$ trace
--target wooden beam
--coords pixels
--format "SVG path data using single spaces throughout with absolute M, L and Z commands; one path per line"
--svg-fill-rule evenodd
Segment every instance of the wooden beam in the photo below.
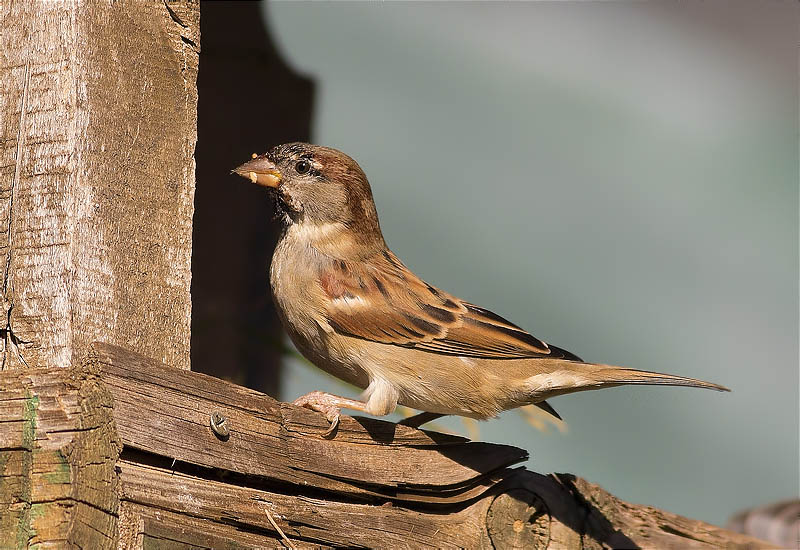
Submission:
M 118 498 L 116 494 L 119 478 L 115 469 L 122 446 L 113 424 L 111 394 L 94 379 L 69 369 L 26 369 L 0 372 L 0 548 L 60 548 L 70 546 L 101 549 L 116 547 L 114 539 L 117 528 Z
M 471 442 L 460 438 L 369 419 L 344 417 L 332 441 L 320 436 L 328 428 L 325 419 L 312 411 L 277 402 L 269 396 L 199 373 L 174 371 L 134 353 L 116 347 L 99 344 L 94 347 L 89 365 L 102 379 L 114 396 L 114 419 L 126 449 L 141 451 L 197 467 L 221 469 L 278 483 L 313 487 L 343 494 L 362 500 L 383 500 L 435 502 L 461 502 L 479 495 L 509 473 L 506 468 L 527 458 L 527 452 L 513 447 Z M 225 418 L 230 434 L 227 439 L 220 439 L 210 430 L 211 415 L 217 413 Z M 432 454 L 429 447 L 437 447 L 438 451 Z
M 69 369 L 35 369 L 0 372 L 0 548 L 79 546 L 83 548 L 262 548 L 266 547 L 431 548 L 542 548 L 552 549 L 647 548 L 769 548 L 767 543 L 649 507 L 625 503 L 589 482 L 568 474 L 542 475 L 511 466 L 528 455 L 515 447 L 470 442 L 464 439 L 371 419 L 344 417 L 332 440 L 321 437 L 328 424 L 319 414 L 276 401 L 265 395 L 201 374 L 178 370 L 114 346 L 95 343 L 85 364 Z
M 62 1 L 5 2 L 0 12 L 0 171 L 0 296 L 4 308 L 0 313 L 1 368 L 67 366 L 84 359 L 89 341 L 99 339 L 131 347 L 176 367 L 189 369 L 190 271 L 196 129 L 196 82 L 199 42 L 199 4 L 188 0 L 157 2 Z

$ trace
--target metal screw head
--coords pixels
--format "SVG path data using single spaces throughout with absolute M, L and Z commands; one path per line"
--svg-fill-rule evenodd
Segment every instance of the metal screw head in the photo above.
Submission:
M 219 412 L 215 411 L 210 416 L 210 427 L 213 433 L 220 439 L 224 441 L 230 437 L 230 432 L 227 418 Z

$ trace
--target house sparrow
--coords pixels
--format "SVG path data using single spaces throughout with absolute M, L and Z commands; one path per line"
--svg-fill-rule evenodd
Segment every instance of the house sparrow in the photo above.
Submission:
M 700 380 L 609 365 L 585 363 L 574 354 L 544 342 L 495 313 L 458 298 L 427 283 L 412 272 L 385 246 L 368 180 L 356 161 L 336 149 L 301 143 L 279 145 L 236 168 L 233 172 L 273 191 L 284 228 L 271 262 L 270 279 L 276 307 L 284 327 L 299 351 L 322 370 L 364 389 L 361 401 L 316 391 L 300 397 L 293 403 L 323 413 L 330 422 L 329 436 L 338 424 L 340 408 L 348 408 L 379 416 L 389 414 L 400 404 L 423 411 L 416 424 L 444 415 L 457 415 L 488 420 L 503 411 L 532 403 L 557 416 L 544 399 L 573 392 L 630 384 L 687 386 L 729 391 L 721 386 Z

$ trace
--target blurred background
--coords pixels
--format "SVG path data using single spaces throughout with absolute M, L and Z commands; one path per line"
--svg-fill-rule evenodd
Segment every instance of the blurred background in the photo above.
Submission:
M 386 241 L 411 269 L 432 284 L 503 315 L 539 337 L 589 360 L 701 378 L 731 387 L 731 395 L 681 388 L 619 388 L 552 399 L 567 425 L 537 430 L 517 411 L 477 425 L 453 417 L 436 422 L 438 428 L 528 449 L 532 471 L 577 473 L 625 499 L 721 525 L 737 510 L 798 496 L 798 60 L 798 5 L 794 3 L 363 3 L 269 3 L 223 9 L 203 4 L 194 281 L 193 367 L 227 377 L 289 400 L 314 389 L 358 395 L 285 350 L 268 296 L 267 264 L 277 229 L 267 199 L 256 189 L 225 178 L 228 169 L 282 141 L 307 140 L 344 150 L 359 162 L 371 181 Z M 236 296 L 219 293 L 233 283 Z

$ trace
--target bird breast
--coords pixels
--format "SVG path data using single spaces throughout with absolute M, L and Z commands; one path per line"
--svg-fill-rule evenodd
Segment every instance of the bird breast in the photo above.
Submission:
M 284 328 L 297 349 L 314 364 L 333 375 L 362 388 L 369 384 L 368 376 L 355 360 L 336 341 L 340 337 L 334 334 L 326 319 L 325 304 L 326 298 L 319 284 L 319 273 L 331 262 L 330 258 L 320 253 L 313 245 L 313 238 L 316 233 L 298 224 L 292 224 L 286 230 L 279 241 L 274 252 L 270 269 L 270 283 L 276 308 Z

